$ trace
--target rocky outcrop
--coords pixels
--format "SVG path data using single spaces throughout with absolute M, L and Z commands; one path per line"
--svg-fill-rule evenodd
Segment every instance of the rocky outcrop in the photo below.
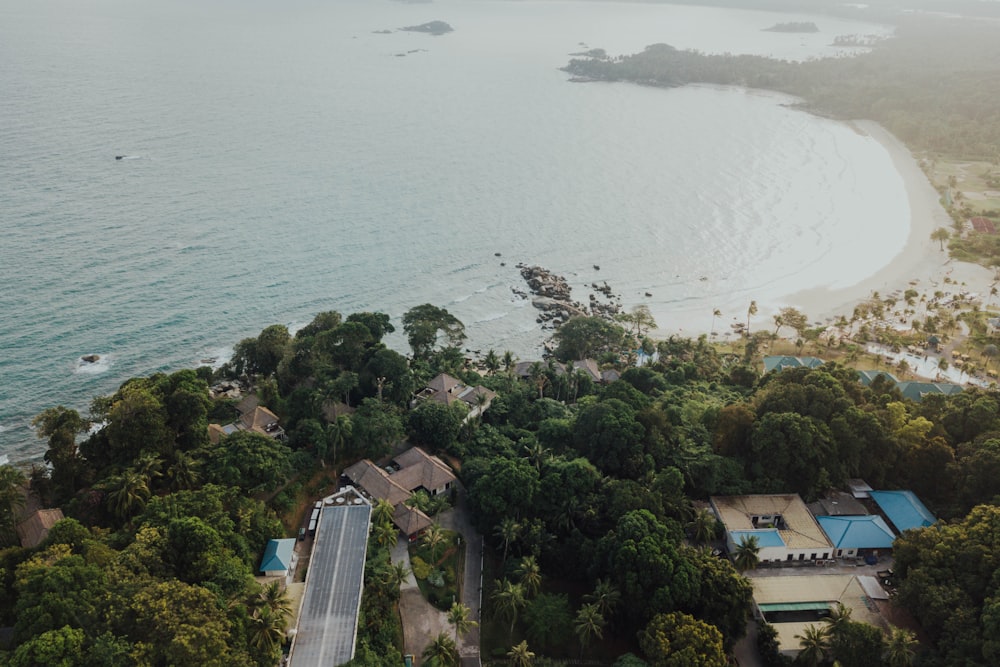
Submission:
M 448 23 L 438 20 L 434 20 L 420 25 L 404 27 L 399 29 L 404 31 L 423 32 L 437 36 L 445 34 L 454 30 Z

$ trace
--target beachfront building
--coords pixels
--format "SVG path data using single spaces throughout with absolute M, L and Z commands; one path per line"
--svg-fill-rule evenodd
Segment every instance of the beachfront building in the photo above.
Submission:
M 801 498 L 795 494 L 777 494 L 773 495 L 720 496 L 709 498 L 712 510 L 723 524 L 726 536 L 726 544 L 730 554 L 736 554 L 739 544 L 752 537 L 756 538 L 759 547 L 758 558 L 761 563 L 786 564 L 820 560 L 825 561 L 833 557 L 833 546 Z
M 22 547 L 28 549 L 38 546 L 47 536 L 49 531 L 56 523 L 64 518 L 62 510 L 55 507 L 55 509 L 40 509 L 33 512 L 16 526 L 16 532 Z
M 239 431 L 248 431 L 276 439 L 283 440 L 286 434 L 279 423 L 279 418 L 267 408 L 260 405 L 256 395 L 249 395 L 235 406 L 238 416 L 237 420 L 227 425 L 212 424 L 208 426 L 209 439 L 212 444 L 218 444 L 221 438 Z
M 908 490 L 878 491 L 873 490 L 869 492 L 871 498 L 897 533 L 901 533 L 906 530 L 931 526 L 937 521 L 936 517 L 928 510 L 914 493 Z
M 437 457 L 428 454 L 420 447 L 413 447 L 394 458 L 384 469 L 366 458 L 345 469 L 344 474 L 356 487 L 364 491 L 369 497 L 386 501 L 394 507 L 393 523 L 409 537 L 413 537 L 430 525 L 433 521 L 421 510 L 407 506 L 406 502 L 415 491 L 423 491 L 432 496 L 449 492 L 458 480 L 448 466 Z
M 590 359 L 575 360 L 570 364 L 563 364 L 559 362 L 552 362 L 552 366 L 556 375 L 564 375 L 569 372 L 576 372 L 583 375 L 593 382 L 600 384 L 608 384 L 620 380 L 620 373 L 614 369 L 601 370 L 596 360 Z M 530 361 L 520 361 L 514 367 L 514 374 L 526 381 L 531 378 L 535 364 L 539 364 L 543 370 L 548 370 L 550 362 Z
M 294 575 L 297 558 L 295 551 L 296 540 L 292 538 L 285 539 L 271 539 L 266 545 L 259 569 L 262 574 L 267 577 L 283 577 L 289 579 Z
M 949 395 L 960 393 L 964 389 L 959 385 L 950 383 L 938 382 L 930 382 L 911 381 L 907 382 L 900 382 L 896 385 L 903 397 L 919 403 L 925 396 L 934 394 Z
M 768 622 L 776 629 L 779 652 L 793 659 L 801 650 L 800 638 L 809 626 L 824 627 L 823 621 L 839 603 L 850 611 L 851 620 L 883 628 L 887 625 L 880 612 L 880 605 L 887 604 L 889 597 L 875 577 L 826 573 L 818 575 L 784 576 L 760 576 L 752 577 L 755 616 Z
M 466 419 L 471 419 L 486 411 L 498 394 L 481 385 L 471 387 L 466 385 L 456 378 L 446 373 L 441 373 L 430 381 L 427 386 L 417 393 L 411 405 L 413 407 L 425 400 L 435 401 L 447 405 L 451 405 L 460 402 L 466 406 L 469 411 Z
M 768 373 L 772 371 L 781 371 L 790 368 L 806 368 L 813 369 L 818 367 L 825 363 L 821 359 L 814 357 L 778 356 L 766 356 L 763 358 L 764 372 Z
M 899 381 L 894 375 L 886 371 L 878 370 L 859 370 L 857 371 L 861 384 L 867 387 L 871 385 L 874 380 L 879 377 L 883 377 L 892 385 L 897 385 Z

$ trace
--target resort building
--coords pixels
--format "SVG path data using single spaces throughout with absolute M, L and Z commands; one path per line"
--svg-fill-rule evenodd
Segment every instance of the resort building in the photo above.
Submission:
M 936 517 L 928 510 L 912 491 L 876 491 L 869 492 L 871 498 L 898 534 L 906 530 L 931 526 L 937 521 Z
M 782 576 L 759 576 L 750 578 L 754 591 L 755 615 L 771 624 L 777 632 L 777 639 L 780 652 L 789 657 L 797 656 L 802 647 L 798 636 L 802 636 L 809 625 L 822 627 L 824 618 L 840 603 L 850 611 L 852 620 L 884 628 L 886 624 L 879 612 L 878 604 L 888 601 L 888 596 L 875 577 L 844 574 L 822 574 L 816 575 Z
M 919 403 L 925 396 L 935 394 L 950 395 L 962 392 L 963 388 L 959 385 L 950 383 L 936 382 L 929 382 L 910 381 L 906 382 L 900 382 L 896 385 L 903 397 Z
M 790 368 L 805 368 L 814 369 L 824 364 L 823 360 L 815 357 L 777 356 L 764 356 L 763 361 L 765 374 L 772 371 L 781 371 Z
M 833 558 L 833 546 L 801 498 L 794 494 L 778 495 L 719 496 L 710 498 L 711 507 L 724 526 L 729 553 L 734 554 L 741 543 L 752 537 L 756 538 L 759 548 L 758 557 L 761 563 L 787 563 L 807 561 L 827 560 Z
M 471 387 L 466 385 L 456 378 L 443 372 L 430 381 L 426 387 L 416 394 L 411 407 L 425 400 L 429 400 L 451 405 L 457 402 L 463 403 L 469 410 L 466 419 L 473 418 L 485 411 L 498 394 L 481 385 Z
M 428 454 L 420 447 L 413 447 L 394 458 L 384 469 L 367 459 L 362 460 L 347 468 L 343 474 L 357 487 L 373 498 L 389 502 L 395 509 L 393 520 L 395 525 L 408 536 L 413 536 L 429 526 L 433 521 L 419 509 L 408 507 L 405 503 L 414 492 L 421 490 L 432 496 L 450 491 L 457 479 L 448 466 L 437 457 Z
M 279 418 L 266 407 L 259 405 L 256 395 L 249 395 L 234 407 L 239 416 L 236 421 L 225 425 L 209 424 L 208 429 L 210 442 L 217 445 L 221 438 L 239 431 L 249 431 L 277 439 L 284 439 L 285 433 L 279 423 Z
M 575 360 L 569 366 L 558 362 L 553 362 L 555 373 L 561 376 L 570 371 L 578 372 L 584 375 L 594 383 L 607 384 L 619 380 L 621 375 L 614 369 L 601 370 L 595 360 L 591 359 Z M 541 365 L 544 371 L 548 369 L 548 362 L 532 361 L 520 361 L 514 367 L 514 374 L 525 380 L 531 378 L 533 368 L 536 363 Z
M 40 509 L 33 512 L 16 526 L 16 531 L 22 547 L 30 549 L 39 545 L 47 536 L 49 531 L 56 523 L 64 518 L 62 510 L 57 508 L 55 509 Z

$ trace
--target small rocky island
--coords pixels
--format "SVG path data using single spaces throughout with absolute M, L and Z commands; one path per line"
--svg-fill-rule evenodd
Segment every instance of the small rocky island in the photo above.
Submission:
M 422 32 L 437 36 L 439 36 L 453 31 L 453 27 L 444 21 L 436 20 L 422 24 L 400 28 L 399 30 L 417 32 Z
M 819 32 L 818 26 L 812 22 L 790 22 L 786 23 L 779 23 L 769 28 L 764 29 L 764 31 L 790 33 L 815 33 Z

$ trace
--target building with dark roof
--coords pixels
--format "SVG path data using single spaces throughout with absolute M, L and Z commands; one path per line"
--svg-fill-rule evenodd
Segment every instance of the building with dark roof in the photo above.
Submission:
M 806 368 L 813 369 L 820 366 L 824 363 L 821 359 L 814 357 L 778 356 L 765 356 L 763 359 L 765 373 L 784 370 L 788 368 Z
M 47 536 L 49 531 L 56 523 L 64 518 L 62 510 L 58 508 L 54 509 L 38 509 L 16 525 L 16 532 L 23 548 L 33 548 L 39 545 Z

